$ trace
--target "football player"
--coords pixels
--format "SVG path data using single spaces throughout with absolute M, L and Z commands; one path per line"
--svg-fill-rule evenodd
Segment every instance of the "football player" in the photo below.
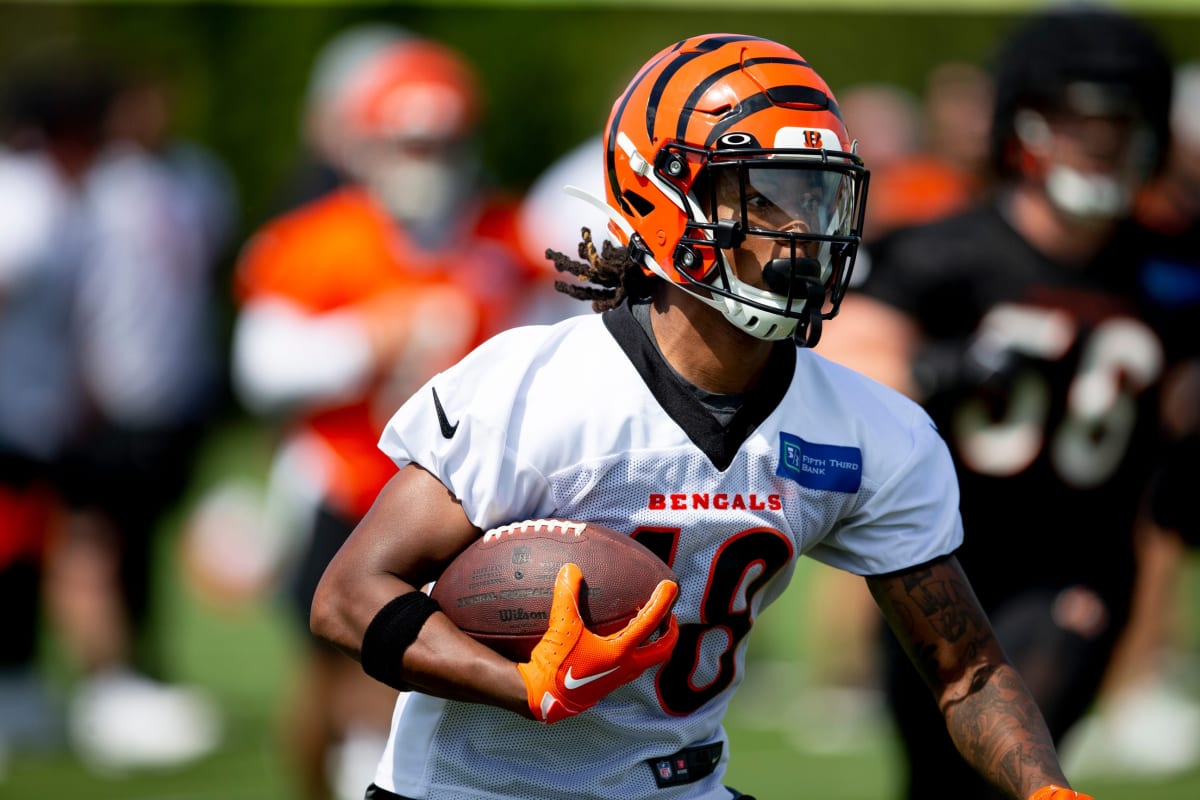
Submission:
M 477 167 L 481 99 L 475 74 L 460 55 L 439 43 L 408 35 L 356 61 L 337 99 L 343 146 L 339 161 L 352 182 L 272 221 L 247 244 L 236 271 L 240 309 L 234 333 L 234 380 L 241 399 L 250 410 L 282 419 L 285 430 L 276 461 L 274 487 L 297 526 L 299 550 L 290 590 L 306 636 L 311 595 L 325 566 L 396 468 L 375 446 L 389 415 L 424 381 L 513 320 L 526 288 L 526 270 L 515 243 L 515 205 L 483 188 Z M 289 729 L 310 797 L 323 798 L 338 777 L 326 775 L 327 754 L 365 752 L 373 764 L 382 749 L 394 694 L 331 648 L 314 640 Z
M 556 253 L 557 265 L 582 277 L 561 286 L 604 313 L 504 332 L 431 380 L 396 412 L 380 443 L 400 469 L 328 567 L 313 602 L 312 630 L 361 660 L 365 672 L 400 690 L 389 745 L 366 795 L 371 798 L 701 798 L 746 797 L 723 783 L 730 747 L 721 721 L 744 675 L 748 637 L 763 609 L 780 596 L 803 555 L 864 577 L 889 623 L 909 649 L 963 754 L 1014 798 L 1072 797 L 1036 707 L 997 644 L 953 553 L 963 538 L 953 466 L 944 443 L 918 405 L 811 350 L 840 304 L 860 240 L 868 177 L 826 82 L 791 48 L 754 36 L 711 33 L 679 41 L 649 59 L 615 103 L 604 133 L 605 207 L 621 245 L 595 249 L 586 235 L 578 262 Z M 635 537 L 668 562 L 680 580 L 662 582 L 626 630 L 601 638 L 584 628 L 577 608 L 580 569 L 568 563 L 559 574 L 549 628 L 527 663 L 514 663 L 460 632 L 420 589 L 486 529 L 517 520 L 547 516 L 594 521 Z
M 1047 11 L 1022 22 L 997 52 L 991 148 L 998 186 L 983 203 L 941 222 L 901 232 L 872 247 L 873 269 L 858 293 L 848 297 L 829 355 L 906 392 L 925 405 L 951 448 L 959 478 L 966 541 L 958 554 L 1007 653 L 1033 693 L 1057 743 L 1093 703 L 1130 614 L 1137 568 L 1135 533 L 1143 523 L 1149 476 L 1172 460 L 1169 431 L 1186 428 L 1167 410 L 1173 406 L 1194 415 L 1196 396 L 1180 397 L 1185 385 L 1176 381 L 1200 342 L 1195 301 L 1200 274 L 1194 241 L 1148 231 L 1133 221 L 1133 199 L 1160 166 L 1166 153 L 1173 64 L 1152 31 L 1125 13 L 1083 6 Z M 907 754 L 908 798 L 954 795 L 990 798 L 994 793 L 956 753 L 938 710 L 917 693 L 921 678 L 888 637 L 887 690 Z M 1195 512 L 1155 490 L 1155 520 L 1162 525 L 1195 526 Z

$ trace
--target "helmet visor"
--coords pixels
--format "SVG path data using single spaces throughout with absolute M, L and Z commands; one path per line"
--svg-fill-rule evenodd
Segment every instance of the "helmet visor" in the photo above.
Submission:
M 680 275 L 694 285 L 758 311 L 793 319 L 833 318 L 844 294 L 860 239 L 868 175 L 860 160 L 850 152 L 777 148 L 708 153 L 708 162 L 681 206 L 688 209 L 691 224 L 677 246 L 675 263 Z M 703 270 L 681 268 L 696 262 L 698 253 L 703 259 Z M 671 173 L 663 171 L 665 186 Z
M 820 237 L 846 237 L 852 234 L 855 190 L 855 180 L 852 174 L 817 163 L 809 165 L 799 161 L 778 165 L 744 166 L 736 170 L 737 180 L 737 201 L 730 194 L 729 178 L 718 180 L 726 189 L 718 191 L 718 218 L 735 219 L 746 232 L 762 235 L 780 234 L 814 234 Z

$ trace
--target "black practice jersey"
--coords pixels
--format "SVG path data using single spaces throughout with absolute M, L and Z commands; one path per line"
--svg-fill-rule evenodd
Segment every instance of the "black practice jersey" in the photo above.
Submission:
M 960 555 L 982 599 L 989 605 L 1024 587 L 1082 581 L 1114 597 L 1127 590 L 1133 574 L 1131 527 L 1162 446 L 1158 408 L 1161 383 L 1170 361 L 1192 354 L 1197 344 L 1197 251 L 1131 224 L 1121 228 L 1097 258 L 1085 265 L 1063 265 L 1044 257 L 1019 236 L 992 204 L 932 224 L 897 232 L 871 249 L 872 269 L 859 290 L 908 313 L 923 327 L 939 374 L 957 378 L 938 383 L 926 406 L 951 448 L 960 477 L 965 541 Z

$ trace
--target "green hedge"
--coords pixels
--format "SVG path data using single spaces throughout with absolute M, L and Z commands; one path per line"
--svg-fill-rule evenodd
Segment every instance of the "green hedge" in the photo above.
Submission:
M 136 67 L 148 67 L 168 76 L 177 89 L 182 132 L 211 146 L 226 158 L 238 180 L 243 197 L 246 228 L 259 224 L 273 208 L 275 194 L 297 155 L 300 102 L 314 53 L 336 31 L 357 21 L 384 20 L 441 38 L 460 49 L 480 70 L 489 104 L 486 162 L 499 184 L 519 192 L 549 161 L 602 124 L 613 98 L 638 66 L 661 47 L 686 35 L 725 30 L 765 35 L 787 42 L 813 62 L 835 89 L 865 80 L 890 80 L 917 90 L 928 68 L 949 59 L 984 60 L 993 43 L 1013 19 L 1010 14 L 944 11 L 923 13 L 737 10 L 595 6 L 583 9 L 422 4 L 152 4 L 0 4 L 0 70 L 29 47 L 52 38 L 75 38 Z M 1180 59 L 1200 57 L 1200 15 L 1157 14 L 1149 17 Z

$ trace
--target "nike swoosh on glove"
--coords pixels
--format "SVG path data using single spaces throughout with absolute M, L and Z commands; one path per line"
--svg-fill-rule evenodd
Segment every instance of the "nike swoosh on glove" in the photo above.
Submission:
M 661 581 L 646 604 L 622 630 L 607 636 L 598 636 L 587 629 L 580 614 L 578 601 L 583 575 L 577 564 L 569 563 L 561 567 L 556 578 L 548 629 L 531 653 L 530 662 L 517 664 L 526 685 L 529 705 L 535 719 L 550 724 L 587 710 L 616 688 L 639 677 L 646 669 L 661 663 L 669 657 L 679 637 L 678 623 L 671 610 L 680 590 L 674 581 Z M 650 643 L 645 640 L 669 617 L 667 631 Z
M 1052 784 L 1043 787 L 1030 796 L 1029 800 L 1095 800 L 1092 796 Z

